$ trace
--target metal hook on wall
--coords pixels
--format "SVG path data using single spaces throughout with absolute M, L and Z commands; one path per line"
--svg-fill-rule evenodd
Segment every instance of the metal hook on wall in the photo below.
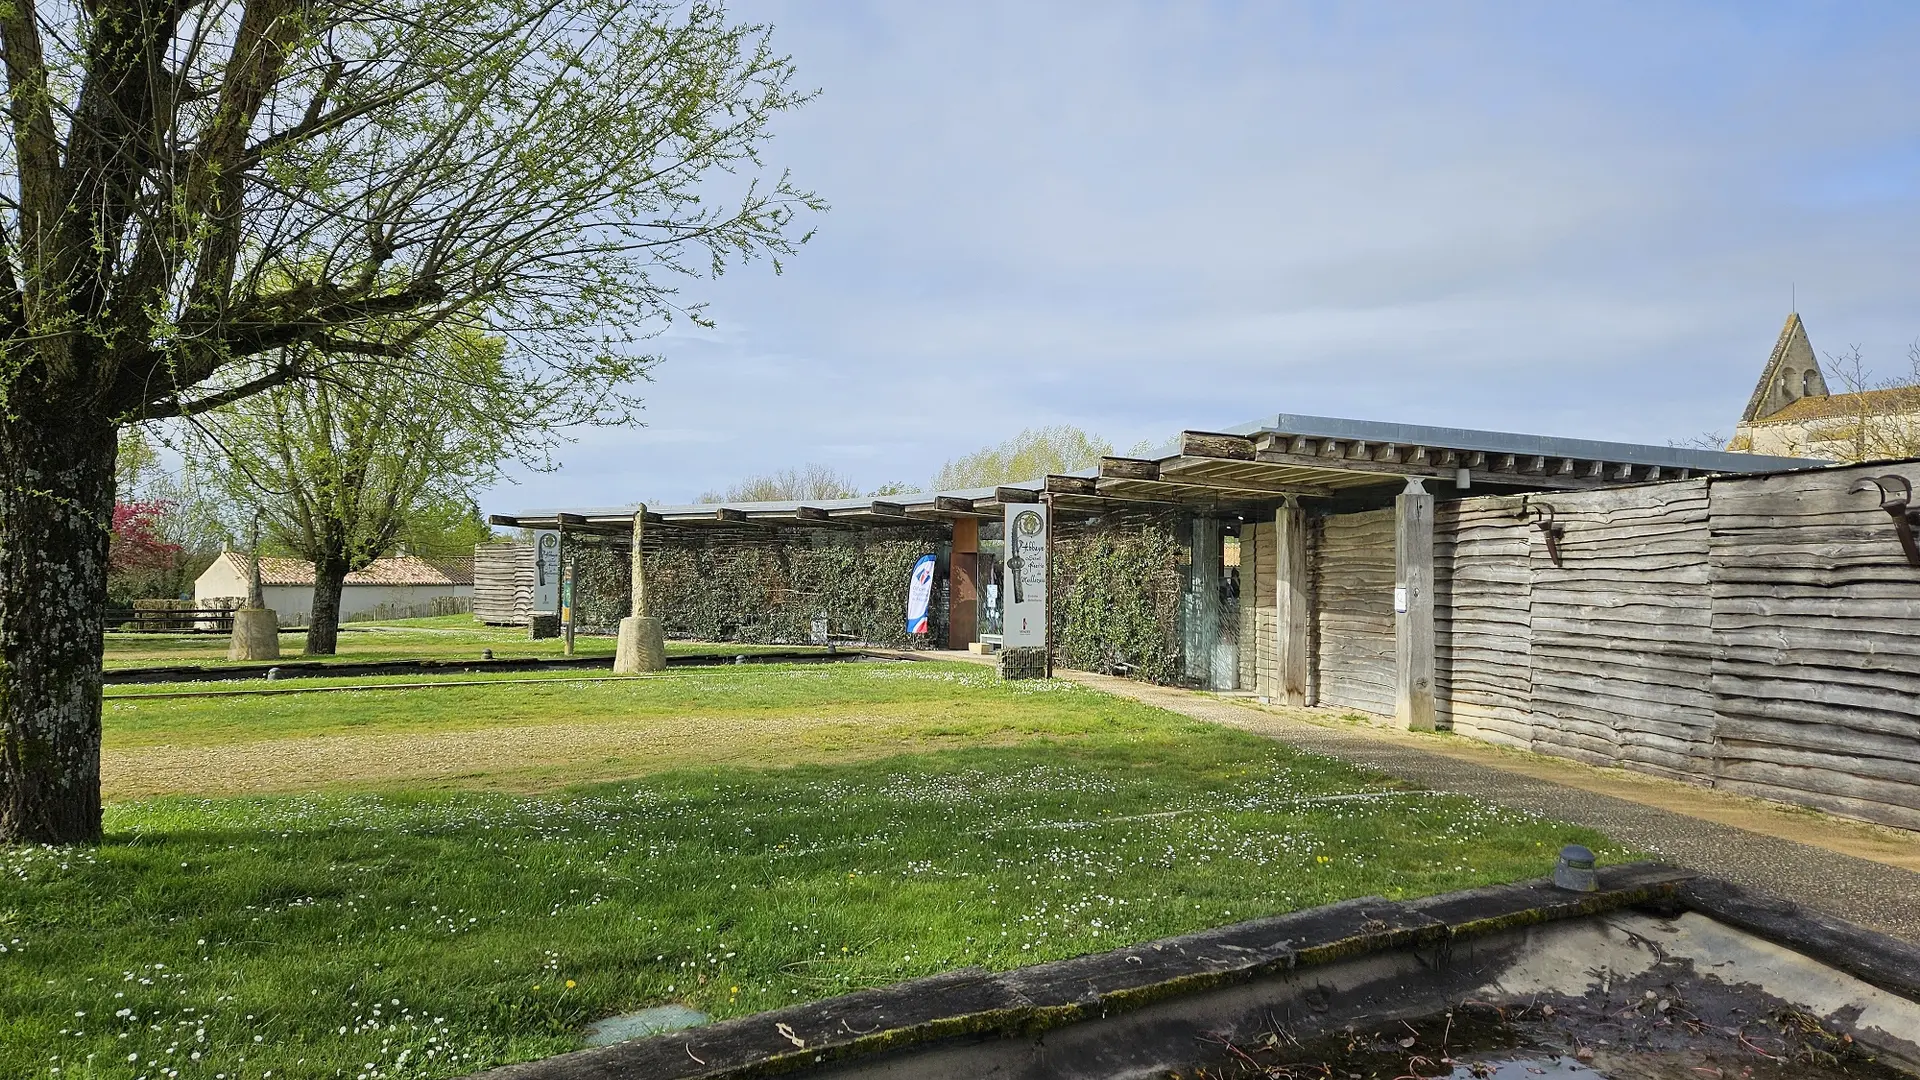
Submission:
M 1556 567 L 1561 565 L 1560 541 L 1565 534 L 1566 525 L 1556 521 L 1554 507 L 1545 503 L 1534 503 L 1529 506 L 1534 519 L 1534 526 L 1539 529 L 1545 538 L 1549 557 Z
M 1912 485 L 1908 478 L 1895 474 L 1860 479 L 1850 488 L 1850 492 L 1859 493 L 1877 489 L 1881 497 L 1881 507 L 1893 520 L 1896 533 L 1910 565 L 1920 568 L 1920 542 L 1916 542 L 1915 527 L 1920 524 L 1920 510 L 1911 509 Z

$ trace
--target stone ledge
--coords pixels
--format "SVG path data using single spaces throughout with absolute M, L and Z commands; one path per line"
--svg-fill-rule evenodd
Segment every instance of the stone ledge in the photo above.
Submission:
M 1810 910 L 1789 900 L 1750 890 L 1721 879 L 1699 878 L 1682 884 L 1676 895 L 1678 905 L 1778 945 L 1815 957 L 1825 964 L 1897 996 L 1920 1002 L 1920 947 Z
M 1263 976 L 1407 947 L 1438 946 L 1508 928 L 1543 923 L 1648 904 L 1674 905 L 1692 874 L 1656 864 L 1644 863 L 1601 869 L 1599 892 L 1569 895 L 1541 880 L 1494 886 L 1404 903 L 1371 896 L 1120 949 L 997 973 L 966 969 L 717 1023 L 710 1026 L 498 1068 L 478 1075 L 488 1080 L 740 1080 L 791 1073 L 820 1063 L 844 1061 L 960 1037 L 983 1039 L 1028 1035 L 1089 1018 L 1124 1013 L 1167 998 L 1253 981 Z

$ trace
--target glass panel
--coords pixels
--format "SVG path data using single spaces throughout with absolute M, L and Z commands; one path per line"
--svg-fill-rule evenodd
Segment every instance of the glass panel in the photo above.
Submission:
M 1005 556 L 1004 521 L 982 522 L 979 532 L 977 565 L 978 595 L 978 638 L 984 642 L 1000 642 L 1003 636 L 1004 626 L 1002 594 L 1004 583 L 1004 562 Z

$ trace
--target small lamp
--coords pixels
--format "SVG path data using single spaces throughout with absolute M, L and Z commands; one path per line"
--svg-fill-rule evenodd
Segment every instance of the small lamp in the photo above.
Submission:
M 1570 844 L 1561 849 L 1553 876 L 1554 885 L 1564 890 L 1579 892 L 1592 892 L 1598 890 L 1594 853 L 1584 845 Z

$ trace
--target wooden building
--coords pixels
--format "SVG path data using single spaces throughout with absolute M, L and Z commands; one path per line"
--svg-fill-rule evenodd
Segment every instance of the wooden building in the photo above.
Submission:
M 948 648 L 997 637 L 1004 538 L 999 530 L 1007 503 L 1049 502 L 1064 527 L 1131 509 L 1182 517 L 1194 599 L 1183 627 L 1190 683 L 1214 689 L 1248 689 L 1282 702 L 1320 701 L 1399 717 L 1411 726 L 1433 727 L 1433 536 L 1435 502 L 1482 494 L 1593 490 L 1627 484 L 1808 464 L 1752 455 L 1293 415 L 1279 415 L 1221 432 L 1189 431 L 1152 458 L 1105 457 L 1097 469 L 993 488 L 828 501 L 649 507 L 650 537 L 718 530 L 770 532 L 926 526 L 944 548 L 948 600 Z M 531 511 L 495 519 L 504 524 L 620 535 L 630 529 L 633 505 L 602 508 Z M 1314 620 L 1307 608 L 1309 595 L 1324 597 L 1322 617 Z M 1235 539 L 1237 568 L 1226 565 L 1227 539 Z
M 1190 431 L 1152 458 L 1105 458 L 1097 469 L 990 489 L 827 502 L 661 507 L 647 511 L 649 544 L 681 535 L 748 536 L 913 527 L 945 554 L 950 647 L 993 635 L 1000 524 L 1007 504 L 1050 502 L 1061 534 L 1147 520 L 1172 523 L 1186 560 L 1178 632 L 1185 658 L 1169 681 L 1353 713 L 1822 808 L 1885 824 L 1920 829 L 1920 516 L 1907 510 L 1920 461 L 1838 466 L 1811 460 L 1284 415 L 1224 432 Z M 631 507 L 518 514 L 505 523 L 625 533 L 635 510 Z

